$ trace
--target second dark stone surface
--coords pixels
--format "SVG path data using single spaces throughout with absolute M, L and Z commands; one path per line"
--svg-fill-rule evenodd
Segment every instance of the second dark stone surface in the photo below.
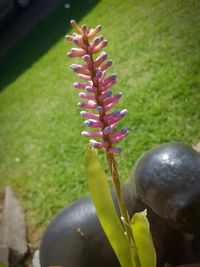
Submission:
M 147 152 L 137 162 L 130 177 L 123 185 L 123 189 L 125 198 L 129 212 L 132 216 L 136 212 L 141 211 L 147 208 L 150 224 L 158 259 L 158 267 L 162 266 L 167 262 L 177 265 L 179 264 L 200 262 L 200 256 L 198 243 L 199 235 L 200 187 L 200 154 L 187 145 L 177 142 L 172 142 L 158 147 Z M 40 259 L 42 267 L 57 265 L 69 267 L 120 267 L 118 261 L 103 231 L 96 214 L 95 209 L 89 196 L 77 201 L 65 209 L 50 223 L 45 232 L 41 243 L 40 252 Z M 113 193 L 114 204 L 117 206 L 115 197 Z

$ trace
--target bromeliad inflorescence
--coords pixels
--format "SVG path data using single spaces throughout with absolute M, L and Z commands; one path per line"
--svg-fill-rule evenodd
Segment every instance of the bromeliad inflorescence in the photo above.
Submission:
M 95 111 L 94 113 L 86 111 L 81 111 L 81 115 L 86 118 L 85 125 L 94 129 L 92 132 L 84 131 L 83 130 L 82 135 L 87 137 L 100 139 L 100 141 L 90 140 L 91 146 L 95 148 L 105 148 L 107 159 L 113 182 L 116 193 L 119 206 L 121 213 L 121 217 L 128 240 L 129 246 L 133 247 L 134 243 L 128 211 L 126 207 L 122 192 L 121 185 L 116 162 L 113 154 L 121 152 L 121 149 L 112 146 L 128 135 L 128 130 L 124 128 L 120 130 L 114 131 L 118 121 L 126 115 L 127 111 L 126 109 L 120 110 L 110 111 L 120 99 L 123 94 L 120 92 L 113 96 L 110 89 L 116 82 L 116 75 L 113 74 L 108 77 L 106 71 L 112 64 L 111 60 L 107 60 L 108 55 L 104 51 L 94 59 L 94 55 L 100 52 L 108 43 L 108 41 L 104 39 L 102 35 L 95 37 L 95 35 L 99 33 L 101 29 L 100 24 L 93 29 L 89 29 L 85 24 L 80 28 L 74 20 L 71 20 L 71 24 L 76 32 L 71 35 L 66 36 L 66 41 L 72 41 L 77 47 L 71 49 L 67 55 L 71 58 L 77 57 L 84 60 L 84 64 L 72 64 L 71 67 L 74 72 L 78 73 L 79 78 L 85 81 L 84 83 L 76 82 L 72 85 L 76 88 L 84 91 L 78 95 L 87 101 L 78 103 L 79 107 Z
M 91 139 L 90 144 L 96 148 L 104 148 L 107 153 L 114 153 L 121 152 L 121 149 L 112 146 L 128 135 L 128 131 L 125 127 L 120 130 L 114 131 L 116 126 L 117 122 L 127 114 L 127 110 L 126 109 L 109 112 L 121 98 L 122 93 L 120 92 L 112 96 L 112 92 L 110 89 L 116 82 L 116 75 L 113 74 L 108 77 L 106 71 L 112 64 L 112 60 L 107 60 L 108 54 L 104 51 L 100 53 L 101 54 L 94 59 L 94 55 L 100 52 L 108 44 L 108 40 L 104 40 L 103 35 L 96 37 L 94 36 L 101 31 L 101 26 L 99 25 L 94 29 L 89 29 L 85 24 L 80 28 L 74 20 L 71 20 L 71 24 L 75 31 L 77 32 L 66 36 L 66 41 L 72 41 L 77 47 L 72 49 L 67 55 L 71 58 L 78 57 L 84 60 L 84 65 L 74 64 L 71 65 L 72 70 L 83 80 L 87 83 L 74 82 L 73 86 L 78 89 L 83 90 L 83 92 L 79 93 L 80 98 L 87 101 L 78 103 L 78 107 L 96 111 L 95 114 L 87 111 L 81 111 L 80 114 L 87 119 L 84 123 L 87 126 L 93 128 L 93 131 L 83 131 L 81 135 L 91 138 L 97 138 L 98 141 Z
M 120 130 L 115 129 L 117 124 L 127 113 L 127 109 L 111 111 L 123 94 L 120 92 L 112 96 L 112 91 L 109 89 L 117 82 L 115 73 L 107 77 L 107 69 L 112 65 L 112 61 L 107 59 L 108 56 L 106 52 L 102 51 L 109 41 L 103 39 L 103 35 L 95 36 L 102 30 L 100 25 L 93 29 L 89 29 L 86 25 L 79 27 L 75 21 L 71 19 L 71 24 L 76 32 L 71 35 L 66 36 L 67 41 L 72 41 L 77 47 L 71 49 L 67 55 L 71 58 L 77 57 L 83 60 L 84 64 L 72 64 L 70 68 L 85 82 L 74 82 L 74 87 L 82 91 L 78 95 L 85 101 L 78 103 L 78 106 L 87 110 L 80 112 L 82 116 L 86 118 L 85 125 L 94 129 L 91 131 L 83 131 L 81 135 L 91 138 L 96 138 L 90 140 L 91 146 L 95 148 L 103 148 L 105 151 L 116 194 L 121 216 L 121 220 L 123 228 L 120 242 L 116 242 L 115 236 L 110 229 L 118 229 L 115 233 L 121 232 L 121 225 L 116 214 L 117 221 L 115 218 L 115 214 L 110 203 L 112 200 L 111 194 L 109 199 L 109 196 L 106 175 L 105 177 L 98 162 L 98 158 L 93 154 L 94 149 L 89 148 L 90 153 L 88 157 L 90 164 L 86 163 L 86 172 L 89 176 L 88 181 L 95 205 L 100 221 L 120 261 L 122 267 L 145 267 L 140 264 L 140 257 L 134 237 L 130 217 L 124 199 L 119 176 L 116 162 L 113 154 L 121 152 L 121 148 L 112 146 L 128 135 L 128 131 L 125 127 Z M 97 169 L 100 174 L 96 181 L 99 185 L 98 192 L 106 193 L 106 205 L 102 207 L 102 199 L 99 193 L 97 198 L 94 188 L 94 179 Z M 105 210 L 102 214 L 101 211 L 107 208 L 109 203 L 109 213 L 113 216 L 107 216 Z M 107 222 L 111 220 L 114 225 L 107 227 Z M 126 245 L 119 248 L 117 244 L 123 243 L 123 239 Z M 127 254 L 127 249 L 130 253 Z M 96 56 L 100 51 L 101 53 Z

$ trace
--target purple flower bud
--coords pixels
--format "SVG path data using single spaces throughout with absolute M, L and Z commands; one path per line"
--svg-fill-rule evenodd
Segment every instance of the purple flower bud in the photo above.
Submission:
M 78 38 L 74 37 L 76 38 L 73 38 L 73 41 L 75 45 L 78 45 Z
M 115 74 L 110 75 L 107 79 L 103 80 L 102 81 L 102 86 L 101 91 L 105 91 L 106 90 L 116 82 L 116 79 L 117 75 Z
M 77 64 L 72 64 L 71 67 L 71 69 L 75 72 L 77 72 Z
M 122 128 L 121 131 L 124 135 L 125 134 L 128 132 L 128 129 L 126 128 Z
M 103 141 L 102 142 L 98 142 L 94 140 L 90 140 L 90 145 L 94 147 L 95 148 L 103 148 L 104 146 L 104 149 L 107 145 L 107 142 Z
M 91 73 L 87 66 L 83 65 L 73 64 L 71 66 L 72 70 L 76 73 L 87 75 L 90 75 Z
M 82 92 L 78 94 L 80 95 L 79 96 L 84 99 L 93 100 L 95 100 L 95 97 L 92 95 L 90 95 Z
M 126 128 L 122 128 L 122 129 L 115 132 L 110 133 L 110 135 L 108 135 L 112 138 L 115 138 L 123 135 L 124 136 L 128 134 L 128 129 Z
M 103 73 L 102 71 L 98 71 L 96 77 L 98 79 L 102 77 Z
M 94 61 L 93 65 L 95 68 L 99 66 L 105 59 L 106 61 L 106 59 L 108 55 L 107 53 L 103 51 L 98 58 Z
M 84 49 L 80 48 L 72 48 L 70 52 L 71 52 L 71 56 L 69 57 L 81 57 L 85 55 L 86 53 Z
M 84 123 L 86 126 L 99 129 L 97 132 L 82 131 L 82 135 L 87 137 L 96 138 L 102 138 L 101 143 L 94 140 L 90 141 L 91 145 L 97 148 L 106 148 L 107 152 L 112 153 L 117 153 L 121 152 L 121 148 L 113 148 L 113 144 L 118 142 L 128 134 L 128 129 L 124 128 L 114 132 L 118 121 L 127 114 L 127 110 L 116 110 L 110 113 L 107 112 L 112 109 L 122 96 L 122 93 L 120 92 L 112 96 L 112 92 L 110 89 L 116 82 L 116 74 L 113 74 L 106 78 L 107 73 L 106 72 L 108 68 L 112 65 L 112 60 L 105 61 L 108 56 L 106 52 L 102 52 L 101 51 L 108 43 L 108 41 L 103 39 L 103 34 L 97 37 L 93 37 L 102 29 L 99 25 L 94 29 L 88 29 L 85 24 L 80 28 L 74 20 L 72 20 L 70 25 L 77 31 L 73 35 L 65 37 L 69 41 L 73 41 L 79 48 L 72 48 L 68 55 L 70 58 L 77 57 L 84 60 L 84 65 L 76 64 L 72 64 L 71 67 L 74 72 L 78 73 L 79 78 L 84 80 L 86 84 L 77 82 L 72 85 L 77 89 L 86 90 L 78 95 L 84 99 L 89 100 L 86 102 L 77 103 L 79 107 L 96 111 L 94 114 L 86 111 L 81 111 L 80 114 L 87 119 Z M 101 53 L 95 60 L 94 54 L 100 52 Z M 94 38 L 91 41 L 90 38 Z
M 112 91 L 110 90 L 109 90 L 105 92 L 100 95 L 99 98 L 101 100 L 103 100 L 111 96 L 112 95 Z
M 116 83 L 116 80 L 111 80 L 110 82 L 105 85 L 101 87 L 101 92 L 103 92 L 110 88 L 111 87 Z
M 102 66 L 101 65 L 101 69 L 100 67 L 101 71 L 103 71 L 110 67 L 112 64 L 112 60 L 108 60 L 110 61 L 106 61 L 108 62 Z
M 97 53 L 102 50 L 106 45 L 107 47 L 108 41 L 106 40 L 101 41 L 96 47 L 93 48 L 92 46 L 93 49 L 91 50 L 93 54 Z
M 114 97 L 116 98 L 112 99 L 112 102 L 111 102 L 105 106 L 104 107 L 105 111 L 108 111 L 114 107 L 119 100 L 121 98 L 118 97 Z
M 97 25 L 95 29 L 91 29 L 87 35 L 89 39 L 90 38 L 94 36 L 99 32 L 101 31 L 101 25 Z
M 108 41 L 106 40 L 105 39 L 102 43 L 102 44 L 104 47 L 108 45 Z
M 104 100 L 103 103 L 104 101 L 104 105 L 107 105 L 114 102 L 116 103 L 116 101 L 117 101 L 121 98 L 122 94 L 120 91 L 119 93 L 118 93 L 114 96 Z
M 121 98 L 123 95 L 123 93 L 122 92 L 118 92 L 116 95 L 117 98 Z
M 82 130 L 81 135 L 84 136 L 88 137 L 90 132 L 84 131 L 83 132 Z
M 100 37 L 96 37 L 96 39 L 95 37 L 93 41 L 88 48 L 90 52 L 93 52 L 96 47 L 98 47 L 99 43 L 101 42 L 101 38 Z
M 99 43 L 100 39 L 101 38 L 98 37 L 94 38 L 93 43 L 94 45 L 95 43 L 95 45 Z
M 96 109 L 99 113 L 103 111 L 103 107 L 101 106 L 96 106 Z
M 128 110 L 127 109 L 123 109 L 120 113 L 120 114 L 122 117 L 128 114 Z
M 74 44 L 78 46 L 84 50 L 87 50 L 87 47 L 80 38 L 76 37 L 73 37 L 73 40 Z
M 67 41 L 73 41 L 74 37 L 69 35 L 66 35 L 65 37 Z
M 106 118 L 107 123 L 111 124 L 119 122 L 122 118 L 124 116 L 119 115 L 119 116 L 112 117 L 110 118 Z
M 82 79 L 87 81 L 91 81 L 91 76 L 89 75 L 82 74 L 78 74 L 78 76 Z
M 103 35 L 100 35 L 99 38 L 100 42 L 103 41 L 104 38 Z
M 87 62 L 88 60 L 89 62 L 90 56 L 87 54 L 83 56 L 83 60 Z
M 88 118 L 89 119 L 99 120 L 99 115 L 97 114 L 90 113 L 85 111 L 81 111 L 80 114 L 84 117 Z
M 102 138 L 103 135 L 102 132 L 90 132 L 84 131 L 80 133 L 82 134 L 81 135 L 86 137 L 95 138 Z
M 87 85 L 75 82 L 74 84 L 73 82 L 73 86 L 77 89 L 85 89 Z
M 120 111 L 121 110 L 116 110 L 112 112 L 112 113 L 104 115 L 104 119 L 107 121 L 112 120 L 118 117 L 119 117 L 119 120 L 121 118 Z
M 111 130 L 114 130 L 117 124 L 118 123 L 114 123 L 109 126 L 113 129 Z
M 88 93 L 95 93 L 96 91 L 96 89 L 92 86 L 86 86 L 85 89 Z
M 87 25 L 85 24 L 83 25 L 82 26 L 82 31 L 85 32 L 87 31 Z
M 96 109 L 97 104 L 95 103 L 88 103 L 90 102 L 86 103 L 79 102 L 78 105 L 79 107 L 89 109 Z
M 83 59 L 90 67 L 92 63 L 90 56 L 86 54 L 87 55 L 83 56 Z
M 112 95 L 112 91 L 111 90 L 108 90 L 108 92 L 107 90 L 105 94 L 108 96 L 106 97 L 110 97 Z
M 117 76 L 117 74 L 113 74 L 109 77 L 113 80 L 116 80 Z
M 120 110 L 116 110 L 113 112 L 113 116 L 116 117 L 120 115 Z
M 126 133 L 119 135 L 115 137 L 111 138 L 113 144 L 117 143 L 118 142 L 128 135 L 128 130 Z
M 73 57 L 71 52 L 68 52 L 67 55 L 70 59 L 71 58 Z
M 112 131 L 112 127 L 110 126 L 108 126 L 104 128 L 103 133 L 107 135 L 111 133 Z
M 88 120 L 84 121 L 84 124 L 89 127 L 95 128 L 99 128 L 103 127 L 103 123 L 98 121 L 91 120 Z
M 85 126 L 86 126 L 90 127 L 91 125 L 91 121 L 89 120 L 85 120 L 87 121 L 84 121 Z
M 73 28 L 80 34 L 84 33 L 82 31 L 82 30 L 77 24 L 75 20 L 71 20 L 70 23 Z

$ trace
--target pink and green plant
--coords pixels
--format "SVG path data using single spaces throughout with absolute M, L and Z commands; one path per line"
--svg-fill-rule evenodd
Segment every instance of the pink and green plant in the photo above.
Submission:
M 90 131 L 82 131 L 82 135 L 90 138 L 90 145 L 85 158 L 86 174 L 89 186 L 90 193 L 96 209 L 98 217 L 107 236 L 119 260 L 122 267 L 152 267 L 156 266 L 156 259 L 155 252 L 145 212 L 141 213 L 136 213 L 131 220 L 125 202 L 122 191 L 116 160 L 114 154 L 123 151 L 120 147 L 114 145 L 128 135 L 128 129 L 124 128 L 117 130 L 117 123 L 129 112 L 125 109 L 111 111 L 122 97 L 122 93 L 118 92 L 113 97 L 110 89 L 116 82 L 116 74 L 107 75 L 107 70 L 112 64 L 112 60 L 107 60 L 108 54 L 102 50 L 108 45 L 108 41 L 104 39 L 103 35 L 96 36 L 101 30 L 100 24 L 94 28 L 90 29 L 85 24 L 81 27 L 72 19 L 71 25 L 74 29 L 75 33 L 66 36 L 66 40 L 74 43 L 76 47 L 71 49 L 69 53 L 67 54 L 69 58 L 79 58 L 83 60 L 84 64 L 72 64 L 71 68 L 76 73 L 83 82 L 75 82 L 72 86 L 81 91 L 79 95 L 83 102 L 79 102 L 78 106 L 86 110 L 79 112 L 85 119 L 84 125 L 93 129 Z M 103 149 L 105 152 L 116 194 L 121 215 L 119 220 L 113 204 L 108 184 L 107 178 L 98 159 L 96 149 Z

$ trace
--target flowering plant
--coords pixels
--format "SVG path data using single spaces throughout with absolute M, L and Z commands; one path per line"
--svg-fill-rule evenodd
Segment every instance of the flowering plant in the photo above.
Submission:
M 69 53 L 67 54 L 69 58 L 80 58 L 85 62 L 82 64 L 72 64 L 71 68 L 84 82 L 76 82 L 72 85 L 77 89 L 82 91 L 79 94 L 80 98 L 86 101 L 78 102 L 78 106 L 87 110 L 79 113 L 86 119 L 84 123 L 86 126 L 92 128 L 92 131 L 83 131 L 82 135 L 90 138 L 90 145 L 85 157 L 86 174 L 92 199 L 96 209 L 99 220 L 115 252 L 122 267 L 152 267 L 156 266 L 156 257 L 148 222 L 145 212 L 135 214 L 131 220 L 127 209 L 122 192 L 120 180 L 114 153 L 121 153 L 121 148 L 114 146 L 117 143 L 128 135 L 128 129 L 124 128 L 116 130 L 117 123 L 127 114 L 127 109 L 111 111 L 123 94 L 120 92 L 112 96 L 112 91 L 109 89 L 117 82 L 115 73 L 107 77 L 107 70 L 112 64 L 112 60 L 107 60 L 108 54 L 102 50 L 107 46 L 108 42 L 102 35 L 95 37 L 101 30 L 100 24 L 93 29 L 89 29 L 85 24 L 81 27 L 72 19 L 71 24 L 75 31 L 72 35 L 67 35 L 66 40 L 74 43 L 76 47 L 71 49 Z M 107 178 L 98 159 L 96 149 L 103 149 L 105 152 L 111 175 L 118 202 L 121 218 L 119 219 L 113 204 Z M 100 55 L 94 56 L 100 52 Z

